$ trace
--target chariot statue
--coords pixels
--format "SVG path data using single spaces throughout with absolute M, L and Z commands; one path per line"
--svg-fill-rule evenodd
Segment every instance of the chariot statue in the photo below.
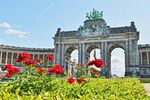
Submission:
M 86 19 L 87 17 L 90 21 L 90 19 L 94 20 L 95 19 L 99 19 L 103 17 L 103 11 L 100 12 L 94 9 L 92 10 L 94 11 L 87 13 L 86 14 Z

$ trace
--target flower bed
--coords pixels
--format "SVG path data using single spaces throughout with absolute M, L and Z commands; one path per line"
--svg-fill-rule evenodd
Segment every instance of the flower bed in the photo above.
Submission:
M 40 77 L 42 78 L 37 80 L 32 81 L 32 79 L 29 83 L 25 83 L 22 85 L 23 87 L 18 86 L 19 84 L 18 82 L 14 82 L 0 83 L 0 95 L 1 99 L 5 100 L 10 99 L 8 100 L 21 99 L 46 99 L 50 100 L 54 99 L 58 100 L 69 99 L 85 99 L 90 100 L 88 99 L 101 100 L 146 100 L 150 99 L 146 94 L 146 93 L 139 80 L 137 79 L 128 78 L 120 79 L 110 79 L 90 78 L 85 80 L 87 81 L 80 83 L 79 84 L 76 80 L 74 83 L 70 84 L 64 78 L 50 79 L 52 80 L 43 79 L 41 79 L 45 77 Z
M 52 54 L 48 54 L 46 59 L 44 60 L 41 59 L 33 60 L 28 53 L 24 52 L 19 54 L 17 61 L 23 64 L 24 66 L 24 70 L 21 74 L 20 72 L 20 68 L 16 67 L 11 64 L 6 64 L 2 69 L 7 71 L 4 78 L 2 78 L 2 82 L 0 82 L 0 100 L 17 100 L 15 99 L 22 100 L 42 100 L 40 99 L 47 100 L 65 100 L 80 99 L 84 99 L 91 100 L 89 99 L 100 100 L 127 100 L 132 99 L 137 100 L 146 99 L 150 99 L 146 94 L 139 80 L 137 79 L 126 78 L 120 79 L 107 79 L 97 78 L 100 77 L 100 71 L 92 68 L 91 71 L 91 76 L 94 77 L 98 77 L 96 78 L 90 78 L 86 73 L 88 66 L 78 66 L 77 69 L 78 74 L 76 78 L 72 77 L 72 76 L 68 78 L 67 75 L 64 77 L 62 77 L 63 69 L 59 64 L 54 65 L 50 65 L 50 63 L 54 58 Z M 103 67 L 104 63 L 102 59 L 96 59 L 96 56 L 95 59 L 91 61 L 89 61 L 87 65 L 94 65 L 98 68 L 99 68 Z M 84 75 L 87 78 L 83 78 Z

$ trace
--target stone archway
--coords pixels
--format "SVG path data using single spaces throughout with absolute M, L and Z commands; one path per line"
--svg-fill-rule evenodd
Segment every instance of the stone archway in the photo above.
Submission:
M 84 25 L 79 27 L 77 30 L 73 31 L 61 31 L 61 29 L 59 27 L 55 35 L 54 40 L 55 49 L 54 50 L 55 58 L 55 62 L 53 63 L 58 63 L 64 66 L 66 66 L 66 65 L 65 61 L 67 56 L 72 50 L 76 48 L 79 52 L 78 59 L 78 63 L 81 64 L 86 64 L 87 59 L 88 57 L 87 50 L 91 51 L 92 49 L 96 47 L 100 48 L 101 52 L 101 57 L 105 62 L 105 66 L 103 70 L 107 72 L 106 76 L 109 76 L 110 58 L 110 53 L 111 49 L 116 47 L 121 46 L 125 51 L 125 63 L 126 69 L 125 73 L 127 77 L 128 75 L 132 76 L 133 71 L 136 71 L 136 76 L 140 75 L 139 74 L 139 58 L 138 47 L 137 43 L 139 38 L 139 33 L 136 29 L 134 22 L 133 23 L 132 21 L 130 26 L 120 27 L 116 27 L 112 28 L 108 26 L 103 18 L 98 18 L 96 19 L 88 19 L 84 21 Z M 66 52 L 67 50 L 67 54 Z

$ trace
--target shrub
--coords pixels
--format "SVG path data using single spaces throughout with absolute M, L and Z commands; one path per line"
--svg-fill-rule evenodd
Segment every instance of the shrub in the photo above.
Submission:
M 150 83 L 150 78 L 139 78 L 140 82 L 143 83 Z
M 1 88 L 0 91 L 0 96 L 3 100 L 7 99 L 11 100 L 18 99 L 37 99 L 39 100 L 44 99 L 53 100 L 51 99 L 57 100 L 76 99 L 85 100 L 85 99 L 89 100 L 90 99 L 95 100 L 99 99 L 97 100 L 146 100 L 150 99 L 146 94 L 146 93 L 139 80 L 137 79 L 126 78 L 120 79 L 107 79 L 93 78 L 85 79 L 88 81 L 79 84 L 76 80 L 74 83 L 70 84 L 63 78 L 59 78 L 57 79 L 53 79 L 45 81 L 44 82 L 45 79 L 36 80 L 28 82 L 26 82 L 20 86 L 17 86 L 20 84 L 17 82 L 0 83 Z

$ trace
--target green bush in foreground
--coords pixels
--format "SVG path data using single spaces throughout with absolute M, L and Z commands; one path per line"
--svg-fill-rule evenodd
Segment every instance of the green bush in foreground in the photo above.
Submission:
M 75 82 L 72 84 L 67 83 L 66 81 L 67 80 L 62 78 L 58 78 L 56 79 L 52 79 L 48 82 L 42 83 L 43 79 L 35 81 L 37 80 L 35 80 L 25 85 L 28 85 L 26 89 L 25 86 L 18 86 L 19 83 L 11 82 L 1 82 L 0 85 L 0 99 L 3 100 L 17 100 L 15 99 L 22 100 L 29 100 L 27 99 L 34 100 L 42 100 L 40 99 L 47 100 L 53 100 L 51 99 L 58 100 L 75 99 L 86 100 L 84 99 L 91 100 L 148 100 L 150 99 L 146 94 L 146 93 L 139 80 L 137 79 L 128 78 L 120 79 L 102 79 L 98 78 L 92 79 L 86 79 L 86 82 L 79 83 Z M 38 93 L 37 95 L 37 91 L 39 91 Z
M 29 54 L 25 52 L 21 52 L 16 60 L 24 65 L 24 71 L 21 73 L 19 73 L 20 69 L 15 67 L 11 64 L 6 64 L 2 69 L 7 71 L 7 72 L 4 78 L 0 84 L 0 100 L 70 100 L 74 99 L 85 100 L 126 100 L 146 100 L 150 99 L 147 95 L 140 82 L 138 79 L 125 78 L 121 79 L 113 79 L 91 78 L 84 78 L 80 76 L 76 79 L 72 77 L 68 78 L 63 78 L 61 77 L 63 69 L 62 68 L 59 64 L 53 65 L 54 66 L 49 65 L 49 61 L 53 60 L 54 58 L 52 54 L 48 54 L 47 58 L 43 61 L 40 58 L 35 61 L 31 59 Z M 95 57 L 95 60 L 89 62 L 88 65 L 94 65 L 98 67 L 102 67 L 103 63 L 104 62 L 100 59 L 96 59 Z M 99 77 L 99 71 L 93 69 L 92 72 L 94 72 L 92 76 Z M 82 68 L 80 70 L 81 74 L 79 75 L 84 75 Z M 11 79 L 12 80 L 7 80 L 7 79 Z

